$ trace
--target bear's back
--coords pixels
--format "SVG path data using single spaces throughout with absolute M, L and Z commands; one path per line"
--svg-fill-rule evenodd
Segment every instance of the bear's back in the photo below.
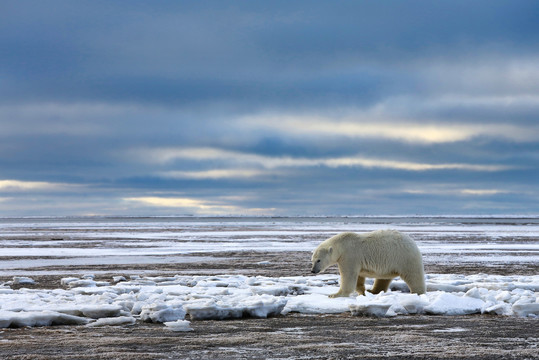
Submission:
M 393 261 L 399 261 L 411 257 L 418 257 L 420 253 L 418 248 L 414 241 L 407 235 L 395 230 L 377 230 L 377 231 L 366 233 L 357 233 L 347 232 L 336 235 L 332 239 L 334 244 L 340 248 L 345 250 L 344 253 L 354 257 L 364 258 L 367 261 L 377 261 L 383 258 L 389 258 Z

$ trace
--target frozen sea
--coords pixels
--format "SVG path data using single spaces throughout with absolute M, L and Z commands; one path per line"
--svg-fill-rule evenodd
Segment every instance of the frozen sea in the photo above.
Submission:
M 162 323 L 172 331 L 189 331 L 189 320 L 219 319 L 284 315 L 292 312 L 314 314 L 349 312 L 355 315 L 388 317 L 414 314 L 455 315 L 488 313 L 503 316 L 539 317 L 539 216 L 431 217 L 427 216 L 389 217 L 200 218 L 192 217 L 138 218 L 0 218 L 0 288 L 0 327 L 43 326 L 58 324 L 78 324 L 88 326 L 123 326 L 145 321 Z M 246 273 L 208 271 L 190 275 L 176 274 L 170 269 L 160 272 L 142 270 L 153 264 L 187 264 L 212 263 L 216 258 L 244 254 L 298 254 L 307 261 L 310 253 L 321 241 L 342 231 L 367 232 L 380 229 L 395 229 L 406 233 L 415 239 L 422 253 L 427 271 L 427 294 L 419 296 L 408 293 L 404 283 L 396 279 L 387 293 L 331 299 L 326 296 L 337 291 L 339 278 L 335 273 L 313 276 L 305 272 L 283 276 L 264 276 Z M 57 276 L 61 278 L 57 286 L 35 287 L 41 276 Z M 443 265 L 448 270 L 443 273 L 429 273 L 428 269 Z M 464 266 L 482 271 L 463 274 L 457 270 Z M 258 261 L 257 266 L 263 267 L 270 261 Z M 115 265 L 124 269 L 115 273 Z M 126 275 L 125 267 L 132 270 Z

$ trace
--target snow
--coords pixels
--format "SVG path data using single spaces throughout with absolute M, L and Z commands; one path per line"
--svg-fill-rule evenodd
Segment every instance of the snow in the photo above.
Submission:
M 112 285 L 108 282 L 99 282 L 86 275 L 84 279 L 66 278 L 62 280 L 64 288 L 40 290 L 1 288 L 8 291 L 0 291 L 0 327 L 48 326 L 62 324 L 96 326 L 118 326 L 131 325 L 138 321 L 163 323 L 173 331 L 183 331 L 189 328 L 189 323 L 184 321 L 187 316 L 192 321 L 211 319 L 218 320 L 249 317 L 261 318 L 292 313 L 315 314 L 329 314 L 350 312 L 354 315 L 382 317 L 419 314 L 451 316 L 488 313 L 495 315 L 539 317 L 539 276 L 521 276 L 428 274 L 426 288 L 433 289 L 422 295 L 412 294 L 398 290 L 404 288 L 402 281 L 397 278 L 389 291 L 374 295 L 367 292 L 365 296 L 354 295 L 343 298 L 329 298 L 328 295 L 338 291 L 338 275 L 324 275 L 288 277 L 250 277 L 239 275 L 201 276 L 173 276 L 149 277 L 133 276 L 130 280 L 122 281 Z M 90 285 L 83 281 L 93 281 Z M 84 285 L 77 288 L 73 284 Z

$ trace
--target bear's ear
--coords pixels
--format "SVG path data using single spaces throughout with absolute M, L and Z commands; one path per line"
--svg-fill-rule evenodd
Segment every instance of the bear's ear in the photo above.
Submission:
M 331 246 L 329 249 L 329 254 L 332 254 L 333 250 L 333 249 Z

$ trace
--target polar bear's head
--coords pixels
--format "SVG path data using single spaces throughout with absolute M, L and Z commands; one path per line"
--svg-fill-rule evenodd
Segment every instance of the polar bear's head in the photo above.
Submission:
M 313 253 L 312 258 L 312 266 L 311 273 L 318 273 L 325 270 L 330 266 L 336 263 L 336 261 L 334 258 L 334 254 L 333 247 L 329 247 L 323 246 L 325 244 L 321 244 Z

